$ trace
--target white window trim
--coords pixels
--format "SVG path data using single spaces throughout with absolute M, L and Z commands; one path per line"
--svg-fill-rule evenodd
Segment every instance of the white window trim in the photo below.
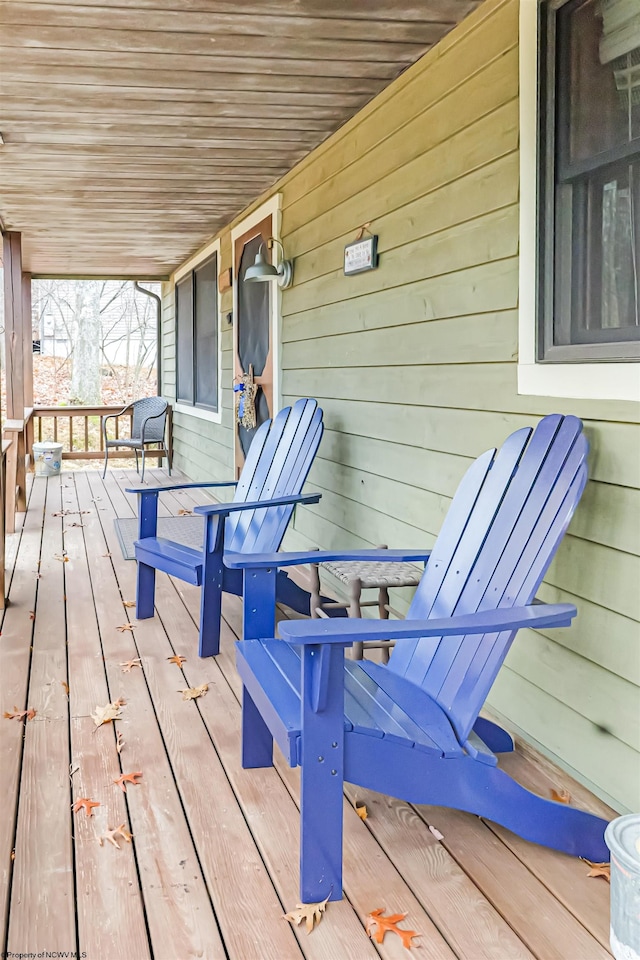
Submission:
M 536 362 L 537 234 L 537 156 L 538 26 L 538 0 L 520 0 L 519 22 L 520 140 L 520 236 L 519 259 L 519 337 L 518 394 L 567 398 L 640 401 L 640 362 L 543 363 Z
M 271 214 L 273 229 L 273 238 L 281 240 L 282 193 L 277 193 L 262 204 L 234 227 L 231 231 L 232 255 L 232 267 L 234 280 L 233 289 L 233 312 L 234 324 L 238 313 L 238 286 L 236 282 L 235 240 Z M 271 343 L 273 355 L 273 394 L 274 414 L 281 409 L 282 402 L 281 393 L 281 365 L 280 361 L 281 345 L 281 309 L 282 291 L 277 284 L 271 283 L 272 295 L 270 300 Z M 278 258 L 278 252 L 276 247 L 276 262 Z
M 219 286 L 221 241 L 219 237 L 208 244 L 193 257 L 176 270 L 173 279 L 173 294 L 175 299 L 176 284 L 185 276 L 216 253 L 216 277 L 217 299 L 218 333 L 217 343 L 218 365 L 218 410 L 215 411 L 178 401 L 177 396 L 173 408 L 174 413 L 186 414 L 195 418 L 219 424 L 222 422 L 222 351 L 221 346 L 222 328 L 221 297 Z M 174 320 L 176 359 L 177 364 L 177 315 Z M 177 392 L 177 366 L 176 367 L 176 394 Z

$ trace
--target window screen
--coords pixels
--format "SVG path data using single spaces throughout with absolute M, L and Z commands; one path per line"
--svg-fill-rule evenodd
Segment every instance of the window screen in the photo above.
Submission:
M 176 285 L 176 315 L 177 337 L 177 399 L 193 405 L 194 397 L 193 338 L 193 275 L 190 273 Z
M 195 404 L 215 410 L 218 406 L 218 305 L 217 282 L 217 259 L 215 255 L 194 271 L 195 293 L 195 340 L 196 344 L 195 367 Z

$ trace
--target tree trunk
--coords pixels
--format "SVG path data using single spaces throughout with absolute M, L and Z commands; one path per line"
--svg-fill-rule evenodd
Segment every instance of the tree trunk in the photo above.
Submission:
M 100 281 L 88 280 L 75 283 L 75 335 L 73 347 L 71 390 L 71 402 L 85 404 L 99 404 L 101 399 L 100 357 L 101 327 L 100 301 L 102 285 Z

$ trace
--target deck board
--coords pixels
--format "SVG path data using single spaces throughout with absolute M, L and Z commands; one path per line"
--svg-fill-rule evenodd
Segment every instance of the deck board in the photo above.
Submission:
M 345 790 L 345 894 L 310 937 L 280 919 L 297 901 L 299 776 L 277 754 L 274 768 L 243 771 L 240 762 L 240 683 L 235 669 L 233 645 L 241 625 L 241 600 L 224 597 L 221 656 L 203 661 L 197 657 L 198 590 L 158 573 L 155 618 L 138 623 L 122 602 L 135 597 L 135 564 L 122 558 L 112 518 L 135 515 L 136 497 L 124 491 L 136 476 L 132 471 L 111 470 L 104 481 L 91 469 L 33 481 L 28 514 L 9 545 L 15 565 L 0 643 L 1 710 L 35 705 L 39 716 L 26 726 L 3 719 L 0 726 L 1 798 L 9 815 L 0 819 L 0 855 L 3 865 L 0 905 L 5 921 L 4 948 L 18 952 L 77 949 L 93 960 L 196 958 L 242 960 L 333 960 L 337 957 L 395 960 L 407 955 L 397 937 L 375 946 L 364 934 L 365 914 L 379 906 L 408 914 L 407 923 L 421 932 L 420 947 L 437 960 L 606 958 L 608 951 L 608 885 L 590 878 L 581 861 L 523 842 L 508 831 L 457 811 L 415 806 L 358 789 L 370 812 L 364 823 L 353 810 L 354 787 Z M 604 813 L 602 804 L 558 769 L 527 748 L 505 761 L 518 780 L 544 794 L 553 786 L 569 789 L 576 801 Z M 209 498 L 206 492 L 177 491 L 160 496 L 160 515 L 173 515 Z M 96 729 L 90 712 L 120 695 L 126 699 L 121 721 Z M 131 828 L 134 840 L 119 850 L 97 838 L 122 822 Z M 70 815 L 70 801 L 85 795 L 101 801 L 92 818 Z M 112 782 L 121 772 L 143 771 L 142 783 L 123 792 Z M 206 698 L 183 702 L 178 690 L 208 682 Z M 152 469 L 150 483 L 167 482 L 165 471 Z M 122 662 L 139 657 L 142 665 L 123 673 Z M 91 512 L 53 518 L 61 503 L 66 510 Z M 187 658 L 181 669 L 167 660 L 176 652 Z M 122 754 L 116 752 L 116 729 L 125 736 Z M 445 837 L 438 842 L 428 825 L 437 827 Z M 70 562 L 53 559 L 66 548 Z M 61 680 L 70 683 L 68 700 Z M 7 925 L 7 894 L 12 905 Z M 115 629 L 129 622 L 133 631 Z

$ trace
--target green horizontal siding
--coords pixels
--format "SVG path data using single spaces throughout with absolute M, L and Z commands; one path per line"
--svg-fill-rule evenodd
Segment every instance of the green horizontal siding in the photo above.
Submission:
M 622 402 L 574 401 L 517 394 L 519 175 L 518 138 L 518 0 L 489 0 L 273 188 L 282 194 L 282 232 L 287 254 L 295 259 L 295 283 L 282 297 L 281 389 L 285 404 L 307 394 L 318 398 L 325 411 L 326 432 L 308 486 L 324 493 L 320 505 L 297 512 L 286 542 L 289 547 L 431 546 L 461 477 L 473 458 L 551 411 L 581 416 L 591 445 L 590 480 L 574 520 L 539 594 L 547 602 L 575 601 L 580 613 L 572 629 L 520 633 L 491 693 L 491 708 L 621 809 L 640 809 L 640 630 L 640 436 L 637 405 Z M 223 423 L 216 426 L 179 413 L 174 424 L 177 463 L 191 476 L 227 477 L 233 469 L 232 364 L 231 327 L 222 337 L 224 382 Z M 365 222 L 379 238 L 379 269 L 346 279 L 342 269 L 343 247 Z M 163 340 L 168 394 L 175 365 L 172 286 L 165 288 Z M 221 268 L 231 265 L 230 230 L 222 234 Z M 406 611 L 409 592 L 394 591 L 391 602 Z M 222 309 L 231 310 L 230 292 Z

